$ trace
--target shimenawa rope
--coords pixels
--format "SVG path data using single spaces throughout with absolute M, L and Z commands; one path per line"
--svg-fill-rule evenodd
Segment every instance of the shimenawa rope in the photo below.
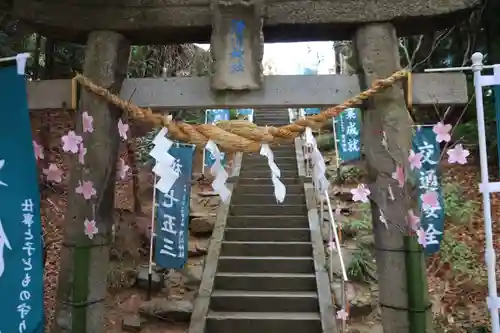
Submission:
M 250 122 L 241 120 L 221 121 L 215 125 L 209 124 L 192 125 L 179 121 L 174 121 L 171 116 L 153 112 L 150 108 L 141 108 L 131 102 L 125 101 L 106 89 L 95 84 L 88 78 L 78 73 L 73 79 L 73 89 L 76 90 L 76 81 L 90 91 L 129 113 L 133 118 L 147 121 L 158 127 L 167 127 L 170 138 L 191 143 L 203 149 L 209 140 L 214 141 L 222 151 L 231 152 L 259 152 L 263 143 L 274 145 L 291 142 L 294 138 L 304 132 L 306 127 L 317 128 L 330 119 L 350 107 L 354 107 L 363 101 L 368 99 L 377 93 L 392 86 L 399 80 L 409 77 L 409 72 L 405 70 L 399 70 L 387 78 L 375 80 L 370 88 L 349 99 L 343 103 L 328 109 L 318 114 L 297 120 L 291 124 L 279 127 L 260 127 Z M 407 92 L 411 93 L 411 82 L 409 79 Z M 407 102 L 411 103 L 410 97 Z M 73 102 L 76 104 L 76 97 Z M 76 105 L 72 106 L 76 110 Z

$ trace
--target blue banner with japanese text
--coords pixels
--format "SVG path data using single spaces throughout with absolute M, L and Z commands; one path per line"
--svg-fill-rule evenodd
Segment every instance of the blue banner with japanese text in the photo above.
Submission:
M 349 108 L 333 119 L 336 133 L 339 158 L 343 161 L 349 161 L 361 159 L 361 113 L 360 109 L 354 108 Z
M 230 120 L 230 109 L 210 109 L 206 110 L 206 114 L 205 123 L 208 124 L 213 124 L 219 121 L 223 121 Z M 204 167 L 209 168 L 215 163 L 215 159 L 211 153 L 211 152 L 205 149 L 204 156 Z M 225 153 L 221 151 L 221 165 L 225 165 L 226 162 Z
M 0 68 L 0 115 L 2 119 L 0 126 L 0 200 L 2 207 L 0 214 L 0 295 L 0 308 L 3 318 L 0 322 L 0 333 L 42 333 L 44 329 L 43 270 L 43 260 L 41 232 L 39 180 L 33 146 L 24 75 L 18 75 L 16 65 Z
M 169 269 L 178 269 L 183 267 L 187 260 L 188 248 L 188 226 L 190 206 L 190 197 L 192 170 L 193 156 L 194 148 L 189 145 L 173 145 L 169 150 L 169 154 L 175 158 L 174 167 L 174 171 L 179 172 L 179 177 L 167 195 L 157 190 L 156 202 L 157 204 L 155 232 L 156 236 L 155 247 L 155 261 L 158 266 Z
M 238 114 L 238 116 L 243 116 L 249 121 L 253 123 L 254 114 L 254 110 L 249 108 L 245 109 L 239 109 L 237 110 Z
M 414 170 L 418 187 L 418 207 L 420 214 L 420 225 L 425 233 L 424 249 L 427 254 L 431 254 L 439 251 L 440 245 L 444 231 L 444 221 L 445 217 L 444 210 L 444 203 L 438 171 L 440 158 L 440 146 L 436 139 L 436 135 L 431 127 L 417 127 L 412 142 L 413 150 L 413 154 L 418 156 L 421 163 L 420 168 L 415 167 Z

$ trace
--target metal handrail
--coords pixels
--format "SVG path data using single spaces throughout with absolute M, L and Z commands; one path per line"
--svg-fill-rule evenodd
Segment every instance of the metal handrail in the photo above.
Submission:
M 334 241 L 337 254 L 338 254 L 340 262 L 342 274 L 342 279 L 341 283 L 342 295 L 341 303 L 346 311 L 347 309 L 347 301 L 345 296 L 346 292 L 346 285 L 349 281 L 347 275 L 344 259 L 343 259 L 339 233 L 339 227 L 335 221 L 331 200 L 327 188 L 321 193 L 318 192 L 318 188 L 314 186 L 316 196 L 320 201 L 320 220 L 322 225 L 324 222 L 324 203 L 326 202 L 328 210 L 329 220 L 328 237 L 329 241 L 329 245 Z M 312 173 L 314 166 L 312 162 L 312 150 L 314 146 L 308 136 L 313 134 L 306 131 L 303 136 L 303 143 L 304 161 L 306 168 L 306 172 L 308 176 Z M 329 246 L 330 254 L 329 267 L 329 274 L 330 282 L 333 282 L 333 248 Z M 345 321 L 342 322 L 342 331 L 345 331 Z M 312 179 L 314 185 L 314 178 L 313 180 Z

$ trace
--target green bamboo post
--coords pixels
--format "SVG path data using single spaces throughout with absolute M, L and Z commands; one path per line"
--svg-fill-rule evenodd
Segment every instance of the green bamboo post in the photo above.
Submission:
M 406 236 L 405 239 L 406 264 L 408 299 L 408 313 L 410 325 L 410 333 L 427 333 L 427 323 L 429 307 L 429 300 L 426 293 L 427 285 L 426 273 L 425 266 L 423 248 L 418 244 L 416 236 Z

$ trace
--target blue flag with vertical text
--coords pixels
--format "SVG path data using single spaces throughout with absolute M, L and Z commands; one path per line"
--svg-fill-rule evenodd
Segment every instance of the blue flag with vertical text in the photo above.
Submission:
M 437 252 L 439 250 L 444 231 L 444 221 L 445 217 L 444 210 L 444 201 L 438 172 L 440 159 L 440 146 L 436 139 L 436 135 L 431 127 L 418 127 L 415 132 L 412 142 L 413 150 L 414 154 L 421 154 L 421 167 L 418 169 L 414 169 L 418 187 L 418 207 L 420 214 L 420 224 L 425 233 L 425 253 L 430 254 Z
M 337 147 L 340 160 L 345 162 L 361 159 L 361 114 L 360 109 L 354 108 L 349 108 L 334 118 L 334 123 L 337 141 Z
M 155 243 L 155 261 L 158 266 L 169 269 L 178 269 L 183 267 L 186 262 L 188 253 L 188 227 L 190 207 L 190 197 L 192 170 L 193 156 L 194 150 L 192 146 L 184 145 L 173 145 L 169 150 L 169 154 L 175 158 L 174 166 L 174 170 L 179 173 L 179 177 L 167 195 L 157 190 L 156 202 L 157 206 L 155 232 L 156 236 Z
M 225 121 L 230 120 L 230 109 L 210 109 L 206 111 L 206 119 L 205 124 L 213 124 L 219 121 Z M 204 160 L 204 166 L 209 169 L 215 163 L 215 159 L 209 150 L 205 149 Z M 225 153 L 222 152 L 221 155 L 222 156 L 221 160 L 221 164 L 225 166 Z
M 18 75 L 16 65 L 0 68 L 0 115 L 2 119 L 0 123 L 0 201 L 2 205 L 0 212 L 0 307 L 3 318 L 0 322 L 0 333 L 42 333 L 44 329 L 43 270 L 43 259 L 41 233 L 39 181 L 34 151 L 24 75 Z

